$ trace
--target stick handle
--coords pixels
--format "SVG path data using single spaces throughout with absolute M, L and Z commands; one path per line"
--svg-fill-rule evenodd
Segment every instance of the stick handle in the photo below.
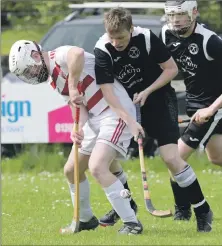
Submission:
M 141 115 L 140 104 L 138 103 L 135 105 L 136 109 L 136 115 L 137 121 L 140 125 L 142 121 L 141 119 Z
M 75 187 L 74 198 L 74 221 L 79 222 L 79 169 L 78 152 L 78 145 L 76 144 L 74 144 L 74 183 Z M 80 112 L 80 108 L 76 107 L 75 110 L 74 128 L 74 132 L 78 132 L 79 130 L 79 124 Z
M 140 165 L 142 177 L 143 187 L 144 194 L 144 198 L 145 200 L 150 199 L 150 196 L 148 188 L 147 176 L 145 166 L 144 154 L 143 147 L 143 138 L 141 134 L 139 134 L 138 139 L 139 155 L 140 161 Z M 136 104 L 136 111 L 137 121 L 140 125 L 141 123 L 141 114 L 140 105 L 138 104 Z

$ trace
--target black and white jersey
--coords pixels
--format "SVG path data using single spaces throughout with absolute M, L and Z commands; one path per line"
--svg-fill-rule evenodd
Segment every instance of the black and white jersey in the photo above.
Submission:
M 187 96 L 187 109 L 192 111 L 201 108 L 209 106 L 216 98 L 222 94 L 222 40 L 213 32 L 202 25 L 197 23 L 193 33 L 189 37 L 185 38 L 175 36 L 168 28 L 166 24 L 162 29 L 161 36 L 162 40 L 166 45 L 171 54 L 175 60 L 179 68 L 183 73 Z
M 96 80 L 98 84 L 113 83 L 116 78 L 124 87 L 132 98 L 134 93 L 139 92 L 145 89 L 155 81 L 159 77 L 162 72 L 162 70 L 159 64 L 167 61 L 171 56 L 166 47 L 163 43 L 151 30 L 139 27 L 135 27 L 129 44 L 124 51 L 117 51 L 111 44 L 107 34 L 104 34 L 97 42 L 94 50 L 95 56 L 95 66 Z M 170 83 L 157 91 L 167 90 L 167 88 L 171 88 Z

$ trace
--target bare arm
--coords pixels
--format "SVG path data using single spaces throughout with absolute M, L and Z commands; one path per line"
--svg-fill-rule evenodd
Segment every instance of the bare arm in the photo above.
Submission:
M 163 71 L 159 77 L 158 77 L 154 83 L 153 83 L 143 91 L 138 94 L 135 94 L 134 97 L 134 103 L 140 103 L 141 107 L 142 106 L 144 105 L 147 98 L 151 93 L 159 89 L 169 83 L 176 75 L 178 71 L 177 64 L 176 66 L 175 62 L 172 57 L 171 58 L 167 60 L 167 61 L 160 64 L 160 65 L 163 70 Z
M 73 129 L 71 133 L 70 132 L 70 137 L 72 141 L 80 147 L 81 147 L 81 144 L 84 138 L 84 133 L 83 129 L 82 129 L 88 119 L 88 112 L 85 106 L 83 104 L 77 107 L 81 108 L 80 109 L 80 114 L 79 125 L 78 132 L 77 132 Z M 73 104 L 69 103 L 72 113 L 73 118 L 75 121 L 75 106 Z
M 78 82 L 79 84 L 81 74 L 83 70 L 85 61 L 84 58 L 84 50 L 80 48 L 76 47 L 74 47 L 70 49 L 67 54 L 67 63 L 69 76 L 68 79 L 68 85 L 70 101 L 73 105 L 77 106 L 81 104 L 82 104 L 83 99 L 83 95 L 81 94 L 80 96 L 80 93 L 78 89 Z
M 145 135 L 141 125 L 137 123 L 135 119 L 128 114 L 128 113 L 121 104 L 118 98 L 115 94 L 113 89 L 114 77 L 113 70 L 113 66 L 111 57 L 106 51 L 99 48 L 95 48 L 94 50 L 95 56 L 95 66 L 96 82 L 100 87 L 102 91 L 104 97 L 111 109 L 128 125 L 129 129 L 134 137 L 136 141 L 139 134 L 140 132 L 143 136 Z
M 178 68 L 174 60 L 164 44 L 152 31 L 145 30 L 144 32 L 146 40 L 151 43 L 151 48 L 149 52 L 150 59 L 152 59 L 154 63 L 159 65 L 162 69 L 163 71 L 155 81 L 143 91 L 138 94 L 134 95 L 134 103 L 140 103 L 141 107 L 145 104 L 147 98 L 150 94 L 166 85 L 176 76 L 178 72 Z
M 113 84 L 107 84 L 109 83 L 100 85 L 101 89 L 103 93 L 103 95 L 105 99 L 113 111 L 127 124 L 129 120 L 131 117 L 122 106 L 118 98 L 115 94 L 113 90 Z
M 79 107 L 80 107 L 80 113 L 79 126 L 79 130 L 81 130 L 87 121 L 88 119 L 88 112 L 86 108 L 82 103 Z M 73 120 L 75 119 L 75 107 L 71 104 L 69 102 L 70 107 L 72 112 Z
M 159 89 L 167 84 L 176 76 L 178 72 L 178 68 L 173 58 L 171 57 L 170 59 L 165 62 L 160 64 L 161 68 L 164 70 L 154 83 L 153 83 L 145 90 L 148 90 L 150 94 L 155 91 Z
M 200 109 L 192 116 L 191 121 L 196 121 L 196 122 L 201 124 L 208 121 L 221 107 L 222 109 L 222 95 L 218 97 L 209 107 Z
M 69 90 L 77 89 L 77 86 L 82 72 L 84 67 L 84 61 L 85 63 L 84 56 L 84 50 L 81 48 L 77 47 L 73 47 L 68 51 L 67 58 L 68 74 L 69 72 L 68 84 Z
M 139 132 L 142 133 L 143 136 L 145 136 L 145 134 L 141 125 L 136 122 L 134 118 L 130 116 L 130 115 L 123 107 L 120 102 L 118 98 L 115 94 L 113 90 L 113 84 L 108 83 L 106 84 L 101 84 L 100 86 L 104 97 L 107 102 L 112 110 L 128 125 L 135 140 L 137 140 L 137 138 L 139 134 Z
M 213 104 L 210 105 L 210 107 L 213 112 L 214 113 L 221 108 L 222 108 L 222 95 L 218 97 L 213 103 Z
M 200 124 L 206 122 L 221 108 L 222 108 L 222 95 L 220 95 L 210 106 L 202 109 L 197 110 L 197 112 L 192 116 L 191 121 L 195 121 Z M 212 58 L 221 62 L 222 48 L 222 40 L 216 35 L 212 35 L 209 39 L 207 43 L 207 51 L 210 56 Z
M 148 87 L 149 93 L 149 94 L 159 89 L 167 84 L 176 76 L 178 72 L 178 68 L 175 62 L 164 43 L 151 31 L 150 32 L 150 41 L 151 45 L 150 56 L 156 64 L 159 64 L 163 71 L 157 79 L 153 82 L 151 86 Z M 146 35 L 145 36 L 147 39 Z

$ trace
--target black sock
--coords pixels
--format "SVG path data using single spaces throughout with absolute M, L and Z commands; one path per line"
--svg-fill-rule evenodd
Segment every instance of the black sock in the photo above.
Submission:
M 189 165 L 185 167 L 185 169 L 178 174 L 174 176 L 175 180 L 177 181 L 178 185 L 184 189 L 188 196 L 189 202 L 193 205 L 195 214 L 197 215 L 202 213 L 206 213 L 209 212 L 210 206 L 209 208 L 209 204 L 205 201 L 201 188 L 194 172 L 192 168 Z
M 174 181 L 170 178 L 171 187 L 173 192 L 175 203 L 178 207 L 183 207 L 184 209 L 188 209 L 191 207 L 191 203 L 190 205 L 188 194 L 187 194 L 185 189 L 180 187 L 177 183 L 177 182 Z
M 120 180 L 124 187 L 124 188 L 129 190 L 130 192 L 130 189 L 127 182 L 125 174 L 122 169 L 120 172 L 116 172 L 112 174 L 114 175 Z
M 135 206 L 135 202 L 131 196 L 130 203 L 131 207 L 133 208 Z M 127 188 L 130 192 L 130 189 L 128 185 L 127 180 L 123 185 L 126 190 Z
M 126 190 L 127 188 L 130 192 L 130 189 L 128 185 L 128 184 L 127 180 L 123 185 Z
M 197 179 L 191 184 L 191 185 L 185 188 L 185 189 L 189 190 L 190 194 L 190 198 L 191 204 L 193 204 L 195 214 L 200 214 L 209 212 L 210 208 L 208 203 L 207 202 L 204 198 L 201 188 Z

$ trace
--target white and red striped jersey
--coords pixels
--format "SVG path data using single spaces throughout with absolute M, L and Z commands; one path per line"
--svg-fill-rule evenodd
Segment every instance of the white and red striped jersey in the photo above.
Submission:
M 96 116 L 98 115 L 108 107 L 107 103 L 103 97 L 100 87 L 96 84 L 94 68 L 95 70 L 95 60 L 94 55 L 89 53 L 85 52 L 85 63 L 84 68 L 80 77 L 80 81 L 78 85 L 79 89 L 84 93 L 84 104 L 87 108 L 89 112 Z M 58 93 L 62 95 L 64 99 L 68 102 L 69 101 L 68 80 L 68 76 L 67 55 L 68 51 L 74 46 L 61 46 L 54 50 L 48 52 L 49 58 L 50 72 L 51 78 L 49 79 L 49 83 Z M 114 84 L 114 92 L 119 98 L 122 104 L 127 106 L 128 109 L 132 102 L 127 93 L 120 83 L 116 81 Z

